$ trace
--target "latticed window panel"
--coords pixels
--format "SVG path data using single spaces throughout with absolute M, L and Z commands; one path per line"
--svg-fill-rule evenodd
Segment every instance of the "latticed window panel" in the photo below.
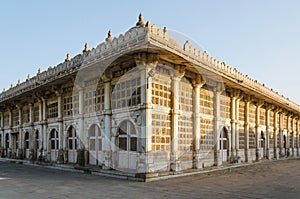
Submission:
M 29 111 L 29 107 L 24 107 L 22 111 L 22 117 L 23 123 L 28 123 L 30 119 Z
M 274 126 L 274 112 L 272 111 L 270 111 L 269 124 L 270 126 Z
M 33 108 L 34 114 L 34 119 L 33 117 L 34 121 L 35 122 L 39 121 L 40 118 L 39 117 L 40 112 L 39 111 L 39 104 L 37 103 L 35 103 Z
M 171 116 L 167 114 L 152 114 L 152 151 L 170 151 L 171 133 Z
M 244 101 L 240 101 L 239 104 L 239 121 L 244 121 L 245 119 L 245 102 Z
M 229 95 L 230 94 L 225 94 L 220 96 L 220 115 L 222 118 L 226 118 L 230 119 L 231 117 L 230 118 L 231 104 L 231 99 Z
M 249 107 L 249 123 L 255 124 L 256 120 L 256 106 L 254 104 L 250 104 Z
M 200 113 L 207 115 L 213 115 L 213 92 L 210 90 L 205 86 L 201 88 L 200 95 Z
M 75 96 L 65 96 L 63 100 L 63 114 L 66 118 L 68 116 L 72 116 L 74 115 L 79 114 L 79 96 L 77 95 L 73 95 Z
M 190 112 L 194 111 L 193 110 L 193 89 L 191 83 L 186 79 L 182 79 L 181 83 L 180 81 L 179 92 L 179 96 L 175 96 L 178 97 L 179 97 L 179 107 L 181 111 Z
M 256 140 L 255 131 L 252 129 L 250 129 L 249 134 L 249 148 L 251 149 L 255 149 L 256 147 Z
M 239 147 L 240 149 L 244 149 L 245 147 L 245 136 L 244 125 L 245 124 L 241 123 L 239 125 Z
M 168 77 L 162 74 L 157 74 L 152 80 L 152 103 L 161 106 L 170 108 L 171 106 L 171 81 L 170 77 Z
M 14 126 L 20 125 L 19 124 L 19 110 L 17 109 L 13 109 L 12 113 L 13 125 Z
M 112 101 L 112 107 L 113 109 L 117 109 L 127 107 L 135 106 L 141 103 L 141 81 L 139 76 L 136 76 L 132 75 L 127 78 L 121 79 L 114 85 L 113 84 Z
M 99 83 L 97 87 L 97 88 L 92 87 L 88 87 L 85 91 L 85 97 L 84 101 L 85 113 L 89 113 L 100 112 L 104 109 L 104 85 L 103 83 Z M 75 100 L 73 104 L 76 105 L 77 103 Z M 77 97 L 77 95 L 75 99 L 76 101 Z M 77 109 L 78 111 L 78 108 Z
M 200 148 L 203 150 L 211 150 L 214 146 L 214 138 L 213 123 L 213 119 L 207 119 L 201 118 L 201 122 L 200 139 Z
M 266 125 L 266 109 L 261 107 L 259 111 L 260 111 L 260 116 L 259 114 L 260 117 L 260 121 L 259 119 L 260 125 Z
M 57 118 L 58 116 L 58 102 L 55 102 L 47 105 L 49 106 L 47 107 L 48 111 L 48 118 Z
M 180 116 L 179 119 L 178 125 L 179 129 L 178 134 L 178 149 L 182 151 L 188 151 L 193 150 L 192 146 L 193 142 L 193 128 L 192 115 L 188 116 Z
M 4 115 L 4 127 L 10 126 L 9 125 L 9 112 L 5 112 Z

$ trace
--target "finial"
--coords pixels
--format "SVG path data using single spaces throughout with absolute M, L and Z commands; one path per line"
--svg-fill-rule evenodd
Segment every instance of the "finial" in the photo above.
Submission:
M 83 53 L 86 52 L 90 51 L 89 50 L 88 43 L 85 43 L 85 44 L 84 48 Z
M 145 24 L 145 22 L 144 24 L 142 13 L 140 13 L 139 16 L 139 20 L 136 24 L 136 26 L 143 26 L 144 28 Z
M 67 62 L 71 61 L 71 58 L 69 52 L 66 56 L 65 62 Z
M 3 92 L 7 91 L 5 90 L 7 89 L 3 88 Z
M 38 71 L 38 75 L 41 74 L 41 69 L 39 67 Z
M 150 22 L 148 20 L 145 25 L 145 27 L 150 28 Z
M 27 79 L 28 82 L 30 79 L 30 74 L 28 74 Z
M 13 84 L 12 85 L 11 83 L 10 88 L 13 88 Z
M 19 78 L 17 85 L 19 86 L 21 82 L 20 83 L 20 79 Z
M 112 41 L 113 39 L 112 35 L 112 31 L 110 29 L 108 32 L 108 37 L 107 35 L 106 41 Z

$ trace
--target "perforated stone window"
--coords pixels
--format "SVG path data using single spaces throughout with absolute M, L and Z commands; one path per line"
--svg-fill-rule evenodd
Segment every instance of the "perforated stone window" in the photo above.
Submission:
M 58 116 L 58 102 L 54 102 L 54 103 L 49 104 L 47 108 L 48 110 L 48 118 L 57 118 Z
M 158 105 L 169 108 L 171 105 L 171 81 L 170 77 L 168 77 L 162 74 L 157 74 L 153 77 L 152 82 L 152 103 Z
M 168 151 L 170 150 L 170 146 L 171 126 L 171 116 L 168 114 L 152 114 L 152 151 Z
M 139 75 L 138 77 L 130 79 L 130 77 L 122 79 L 121 79 L 113 86 L 112 99 L 112 107 L 113 109 L 117 109 L 126 107 L 135 106 L 141 103 L 141 89 L 140 85 L 141 83 Z
M 65 96 L 63 100 L 63 115 L 67 117 L 69 116 L 73 116 L 78 114 L 79 112 L 79 99 L 78 95 L 74 95 L 76 96 Z

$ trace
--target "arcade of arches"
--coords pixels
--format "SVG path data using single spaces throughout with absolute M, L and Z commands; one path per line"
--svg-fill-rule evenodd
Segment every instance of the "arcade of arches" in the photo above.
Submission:
M 299 133 L 300 129 L 300 109 L 298 105 L 226 65 L 211 57 L 205 52 L 195 49 L 187 43 L 183 47 L 170 38 L 166 29 L 161 29 L 141 22 L 116 39 L 110 36 L 95 49 L 89 50 L 86 46 L 83 52 L 72 59 L 68 56 L 64 63 L 44 71 L 0 94 L 0 153 L 1 157 L 67 164 L 94 165 L 103 169 L 114 169 L 130 173 L 164 173 L 221 165 L 225 163 L 252 162 L 264 159 L 278 159 L 284 157 L 300 157 Z M 102 68 L 103 58 L 115 55 L 119 57 L 111 62 L 103 73 Z M 155 46 L 159 44 L 159 49 L 153 48 L 151 52 L 144 46 L 145 42 Z M 214 74 L 217 68 L 219 74 Z M 74 81 L 78 78 L 80 83 Z

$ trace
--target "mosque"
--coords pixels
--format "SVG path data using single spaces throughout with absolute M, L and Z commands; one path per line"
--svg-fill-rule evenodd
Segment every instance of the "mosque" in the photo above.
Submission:
M 72 57 L 68 54 L 63 62 L 44 71 L 39 70 L 36 75 L 14 85 L 0 94 L 0 154 L 2 158 L 29 160 L 35 162 L 42 162 L 91 166 L 97 167 L 102 170 L 112 170 L 142 176 L 146 178 L 162 175 L 171 175 L 178 172 L 197 171 L 204 168 L 245 162 L 250 163 L 260 161 L 300 156 L 299 143 L 300 109 L 299 105 L 280 95 L 273 90 L 209 55 L 205 51 L 195 48 L 187 41 L 183 44 L 171 38 L 167 28 L 159 28 L 149 22 L 145 23 L 141 14 L 136 25 L 115 38 L 110 30 L 105 41 L 91 50 L 86 43 L 82 53 Z

